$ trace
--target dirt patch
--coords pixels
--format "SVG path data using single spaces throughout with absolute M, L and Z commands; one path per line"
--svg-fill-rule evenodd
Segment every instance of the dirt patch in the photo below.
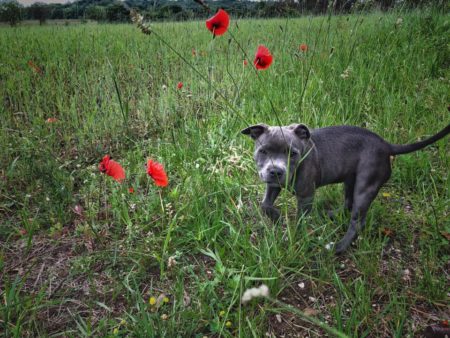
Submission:
M 11 286 L 15 281 L 19 281 L 18 298 L 29 297 L 30 301 L 35 302 L 34 313 L 37 321 L 43 330 L 49 334 L 62 332 L 77 325 L 74 317 L 87 318 L 94 324 L 109 312 L 117 314 L 122 313 L 125 309 L 125 300 L 120 297 L 113 297 L 112 290 L 115 281 L 104 272 L 102 264 L 98 263 L 91 267 L 89 276 L 84 273 L 74 273 L 72 269 L 73 260 L 88 253 L 88 249 L 83 240 L 68 236 L 68 234 L 63 234 L 57 239 L 36 235 L 33 239 L 32 244 L 28 249 L 26 239 L 20 239 L 11 243 L 5 250 L 5 266 L 0 276 L 1 290 L 5 289 L 7 285 Z M 105 304 L 105 307 L 95 303 L 94 299 L 98 302 Z

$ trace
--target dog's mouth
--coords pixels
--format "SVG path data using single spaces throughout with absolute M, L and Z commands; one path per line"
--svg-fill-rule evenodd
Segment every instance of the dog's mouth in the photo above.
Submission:
M 269 186 L 272 187 L 279 187 L 283 188 L 284 187 L 291 186 L 293 183 L 293 177 L 291 174 L 290 177 L 286 177 L 286 174 L 281 175 L 283 176 L 273 178 L 267 175 L 266 176 L 264 172 L 260 172 L 259 175 L 260 179 Z
M 286 185 L 286 177 L 283 175 L 282 177 L 276 178 L 271 178 L 265 177 L 262 175 L 260 175 L 260 177 L 262 181 L 270 186 L 278 187 L 282 187 Z

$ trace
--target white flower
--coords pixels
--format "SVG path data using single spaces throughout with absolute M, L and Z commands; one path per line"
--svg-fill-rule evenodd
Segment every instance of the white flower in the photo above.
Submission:
M 251 300 L 251 299 L 259 297 L 268 297 L 269 295 L 269 291 L 268 287 L 264 284 L 263 284 L 258 288 L 251 288 L 246 290 L 243 295 L 240 301 L 244 304 Z
M 334 242 L 331 242 L 325 245 L 325 247 L 326 250 L 331 250 L 332 246 L 333 248 Z
M 169 269 L 170 269 L 176 265 L 177 263 L 174 256 L 172 256 L 168 258 L 168 264 L 167 264 Z
M 349 78 L 352 72 L 352 68 L 350 66 L 346 68 L 340 76 L 341 78 L 345 79 Z

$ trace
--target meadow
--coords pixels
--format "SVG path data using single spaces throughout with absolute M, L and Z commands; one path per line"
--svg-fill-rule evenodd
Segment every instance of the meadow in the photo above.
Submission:
M 295 198 L 285 190 L 278 202 L 288 227 L 275 227 L 258 209 L 264 191 L 252 159 L 253 143 L 239 131 L 258 122 L 274 125 L 302 122 L 312 128 L 345 124 L 367 127 L 392 143 L 410 143 L 435 133 L 449 124 L 450 80 L 450 16 L 430 9 L 418 11 L 307 17 L 296 19 L 232 20 L 228 33 L 213 39 L 204 22 L 151 23 L 152 34 L 144 36 L 134 24 L 0 27 L 0 150 L 0 334 L 6 337 L 38 336 L 229 337 L 332 336 L 327 326 L 351 337 L 417 337 L 426 326 L 449 319 L 450 223 L 449 138 L 411 154 L 396 157 L 392 175 L 369 210 L 366 229 L 348 252 L 337 258 L 325 244 L 338 241 L 347 229 L 349 217 L 343 210 L 332 221 L 324 211 L 343 206 L 343 186 L 334 185 L 318 190 L 312 214 L 295 221 Z M 127 179 L 121 185 L 99 171 L 98 164 L 106 153 L 126 169 Z M 149 157 L 163 164 L 169 178 L 169 187 L 157 187 L 144 170 Z M 254 54 L 258 45 L 267 45 L 275 59 L 269 69 L 257 72 L 251 68 Z M 244 305 L 239 302 L 245 289 L 267 284 L 271 298 L 258 298 Z M 305 52 L 299 49 L 300 43 L 309 46 Z

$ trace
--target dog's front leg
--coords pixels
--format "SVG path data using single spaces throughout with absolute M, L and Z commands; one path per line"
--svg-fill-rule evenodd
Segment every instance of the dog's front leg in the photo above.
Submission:
M 279 194 L 281 190 L 281 188 L 267 185 L 265 195 L 261 205 L 261 207 L 264 213 L 275 223 L 279 222 L 281 219 L 281 214 L 279 210 L 274 207 L 274 203 Z
M 304 215 L 309 214 L 312 208 L 312 206 L 314 198 L 314 194 L 312 193 L 308 195 L 297 196 L 297 220 L 298 220 Z

